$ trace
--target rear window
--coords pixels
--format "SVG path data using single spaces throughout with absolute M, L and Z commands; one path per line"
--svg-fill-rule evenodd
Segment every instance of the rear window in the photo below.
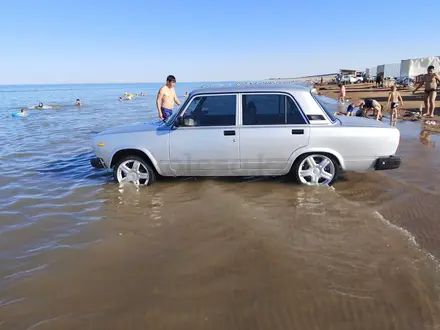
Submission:
M 336 122 L 336 118 L 333 113 L 338 111 L 338 102 L 330 97 L 318 95 L 312 93 L 312 95 L 327 115 L 332 122 Z

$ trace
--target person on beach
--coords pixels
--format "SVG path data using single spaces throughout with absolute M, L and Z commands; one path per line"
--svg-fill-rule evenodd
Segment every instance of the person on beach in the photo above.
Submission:
M 397 90 L 396 86 L 395 85 L 391 87 L 391 90 L 388 99 L 387 106 L 390 110 L 391 114 L 390 123 L 392 125 L 394 125 L 397 118 L 398 112 L 398 106 L 401 105 L 403 106 L 403 100 L 400 93 Z
M 339 84 L 338 86 L 340 89 L 339 88 L 339 93 L 338 102 L 343 103 L 344 103 L 345 98 L 346 94 L 346 90 L 344 85 L 343 84 Z
M 376 76 L 376 81 L 375 79 L 376 83 L 376 88 L 379 88 L 381 83 L 381 78 L 379 74 Z
M 180 105 L 180 102 L 177 97 L 175 91 L 174 87 L 176 83 L 176 79 L 173 75 L 169 75 L 166 80 L 166 84 L 160 88 L 157 97 L 156 103 L 157 107 L 158 115 L 161 120 L 165 120 L 172 115 L 174 104 Z
M 421 87 L 425 84 L 424 97 L 424 101 L 426 112 L 423 116 L 434 117 L 435 105 L 436 98 L 437 94 L 437 86 L 438 88 L 437 81 L 440 81 L 440 77 L 438 73 L 434 73 L 434 66 L 430 65 L 427 70 L 427 74 L 424 75 L 423 79 L 418 86 L 414 89 L 413 94 Z
M 349 116 L 355 116 L 360 109 L 358 109 L 355 113 L 355 109 L 361 106 L 361 101 L 357 101 L 355 102 L 351 102 L 347 108 L 346 115 Z
M 334 115 L 345 116 L 356 116 L 360 109 L 359 109 L 356 111 L 355 109 L 360 106 L 360 101 L 354 102 L 353 100 L 348 106 L 345 112 L 341 111 L 334 112 Z
M 370 112 L 371 113 L 376 116 L 376 120 L 380 120 L 382 117 L 382 112 L 383 106 L 377 101 L 373 99 L 365 99 L 365 100 L 359 102 L 359 107 L 361 111 L 358 111 L 358 113 L 356 113 L 356 116 L 361 116 L 366 117 L 370 116 Z

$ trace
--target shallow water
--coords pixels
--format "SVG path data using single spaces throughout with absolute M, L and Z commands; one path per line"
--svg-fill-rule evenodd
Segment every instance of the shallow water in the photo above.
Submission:
M 440 326 L 439 284 L 440 228 L 438 220 L 440 183 L 440 161 L 437 136 L 420 138 L 420 123 L 398 123 L 403 137 L 399 153 L 404 159 L 401 169 L 380 173 L 349 173 L 331 188 L 314 188 L 297 186 L 285 178 L 164 179 L 149 187 L 117 186 L 108 172 L 91 168 L 88 161 L 91 156 L 90 139 L 95 132 L 111 127 L 155 119 L 154 98 L 159 85 L 105 85 L 0 87 L 1 120 L 0 173 L 0 329 L 351 329 L 434 329 Z M 30 110 L 28 118 L 13 118 L 10 113 L 39 103 L 63 106 L 58 110 Z M 117 98 L 125 92 L 146 92 L 147 96 L 119 103 Z M 201 84 L 178 84 L 177 91 L 180 96 Z M 75 98 L 80 98 L 86 107 L 79 109 L 74 106 Z

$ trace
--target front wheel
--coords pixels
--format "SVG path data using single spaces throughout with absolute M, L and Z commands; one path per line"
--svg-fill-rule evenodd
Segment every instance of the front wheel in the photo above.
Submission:
M 299 157 L 296 161 L 293 168 L 294 175 L 297 182 L 302 184 L 311 185 L 330 185 L 338 177 L 339 173 L 339 166 L 334 157 L 329 155 L 319 154 L 307 154 Z
M 115 179 L 118 183 L 122 183 L 131 182 L 137 185 L 143 185 L 147 186 L 152 184 L 155 179 L 155 175 L 153 170 L 149 164 L 143 159 L 137 156 L 126 156 L 119 160 L 115 165 L 113 170 Z

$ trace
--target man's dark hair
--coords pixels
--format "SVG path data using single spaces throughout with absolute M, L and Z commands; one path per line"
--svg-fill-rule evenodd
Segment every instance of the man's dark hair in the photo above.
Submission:
M 169 75 L 167 78 L 167 82 L 176 82 L 176 79 L 174 75 Z
M 434 70 L 434 66 L 432 65 L 431 64 L 428 68 L 428 70 Z

